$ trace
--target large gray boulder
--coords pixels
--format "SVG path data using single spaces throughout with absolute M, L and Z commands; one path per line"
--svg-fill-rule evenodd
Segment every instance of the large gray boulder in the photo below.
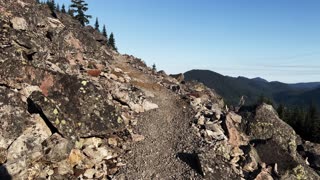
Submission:
M 281 177 L 282 179 L 299 178 L 301 174 L 308 179 L 320 179 L 319 175 L 317 175 L 313 169 L 309 167 L 305 161 L 302 156 L 297 153 L 297 147 L 299 143 L 299 138 L 293 129 L 287 124 L 279 118 L 277 113 L 271 105 L 263 104 L 256 108 L 255 112 L 243 122 L 247 128 L 245 130 L 247 133 L 251 144 L 255 149 L 262 162 L 271 167 L 272 167 L 277 176 Z

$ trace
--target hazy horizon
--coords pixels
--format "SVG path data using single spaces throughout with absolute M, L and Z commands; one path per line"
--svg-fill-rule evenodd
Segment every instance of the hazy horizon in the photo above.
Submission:
M 261 1 L 239 0 L 198 0 L 186 0 L 182 2 L 177 0 L 165 0 L 161 1 L 139 0 L 135 1 L 123 0 L 112 1 L 107 0 L 88 1 L 89 7 L 87 14 L 92 15 L 91 24 L 95 23 L 95 18 L 99 17 L 100 27 L 106 24 L 108 33 L 114 32 L 117 45 L 120 53 L 130 54 L 142 59 L 150 66 L 155 63 L 158 70 L 164 70 L 168 73 L 181 73 L 194 69 L 208 69 L 226 75 L 235 77 L 244 76 L 249 78 L 260 77 L 270 81 L 279 81 L 287 83 L 310 82 L 320 81 L 320 27 L 320 1 L 314 0 L 305 1 L 295 0 L 277 0 Z M 70 0 L 55 0 L 61 7 L 62 3 L 69 4 Z

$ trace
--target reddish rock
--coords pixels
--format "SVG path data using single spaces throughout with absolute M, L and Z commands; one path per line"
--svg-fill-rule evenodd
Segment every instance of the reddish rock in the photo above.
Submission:
M 98 77 L 100 75 L 101 71 L 102 70 L 96 69 L 90 69 L 92 70 L 87 70 L 88 75 L 95 77 Z
M 50 88 L 54 85 L 54 81 L 53 76 L 49 74 L 50 75 L 45 76 L 40 86 L 40 88 L 42 92 L 45 96 L 49 96 L 48 95 L 49 88 Z
M 229 137 L 229 143 L 235 147 L 237 147 L 243 145 L 247 145 L 249 141 L 245 134 L 241 133 L 237 128 L 237 126 L 234 119 L 233 118 L 235 115 L 231 113 L 229 113 L 226 118 L 226 126 L 228 131 Z

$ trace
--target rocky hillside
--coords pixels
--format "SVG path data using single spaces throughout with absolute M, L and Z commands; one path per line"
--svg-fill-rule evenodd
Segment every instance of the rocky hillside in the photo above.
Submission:
M 8 0 L 0 2 L 0 170 L 0 179 L 258 179 L 320 179 L 316 171 L 320 169 L 319 145 L 304 141 L 297 136 L 293 129 L 282 121 L 272 107 L 264 104 L 254 109 L 240 108 L 240 112 L 232 112 L 225 106 L 222 98 L 212 90 L 197 82 L 184 82 L 181 76 L 170 77 L 163 72 L 154 72 L 139 59 L 132 56 L 118 54 L 104 45 L 105 39 L 91 27 L 83 27 L 68 15 L 57 13 L 55 17 L 45 5 L 36 4 L 34 0 Z

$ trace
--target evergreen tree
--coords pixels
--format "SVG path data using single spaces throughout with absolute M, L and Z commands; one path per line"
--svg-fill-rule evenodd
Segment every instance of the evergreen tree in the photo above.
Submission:
M 285 112 L 285 108 L 283 104 L 280 104 L 277 109 L 278 114 L 280 119 L 285 120 L 284 116 Z
M 108 43 L 108 46 L 112 48 L 113 50 L 117 51 L 117 46 L 116 48 L 115 41 L 114 34 L 111 32 Z
M 273 106 L 273 103 L 271 99 L 264 96 L 265 95 L 260 95 L 259 99 L 258 100 L 258 105 L 263 104 L 261 103 L 265 103 Z
M 89 23 L 89 18 L 93 17 L 89 15 L 84 14 L 86 13 L 84 12 L 88 10 L 88 4 L 83 0 L 71 0 L 72 3 L 70 7 L 71 7 L 73 11 L 77 13 L 74 17 L 80 22 L 80 24 L 84 26 L 85 25 Z
M 55 10 L 55 6 L 56 8 L 55 3 L 55 1 L 53 0 L 47 0 L 46 4 L 47 4 L 49 8 L 53 13 Z
M 41 4 L 40 0 L 36 0 L 37 5 L 38 4 Z
M 60 12 L 60 7 L 58 3 L 57 4 L 55 8 L 57 12 Z
M 99 25 L 98 18 L 96 18 L 95 27 L 96 30 L 99 31 L 101 31 L 99 29 Z
M 74 17 L 74 12 L 70 7 L 68 10 L 68 14 L 73 17 Z
M 102 35 L 106 37 L 107 39 L 107 43 L 108 41 L 108 37 L 105 25 L 103 25 Z
M 152 66 L 152 70 L 155 71 L 156 71 L 156 67 L 155 62 Z
M 62 3 L 61 12 L 62 13 L 66 13 L 65 5 L 63 4 Z

